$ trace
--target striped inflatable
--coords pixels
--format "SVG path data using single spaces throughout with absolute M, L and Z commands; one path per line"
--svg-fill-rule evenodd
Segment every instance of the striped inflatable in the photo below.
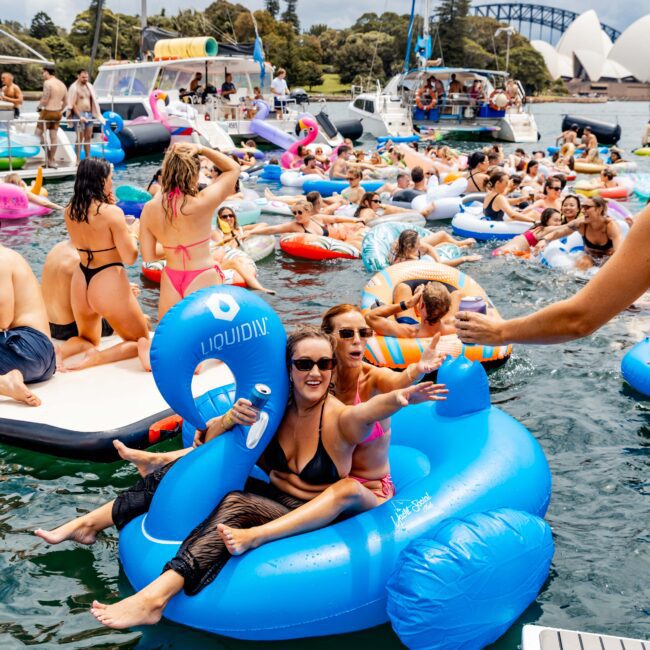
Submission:
M 312 260 L 322 260 L 343 258 L 344 259 L 358 259 L 360 256 L 360 251 L 352 245 L 330 237 L 313 235 L 311 234 L 298 233 L 283 236 L 280 240 L 280 247 L 283 252 L 294 257 Z
M 452 292 L 461 288 L 467 295 L 482 296 L 490 307 L 494 306 L 480 285 L 469 276 L 455 268 L 432 262 L 415 261 L 402 263 L 387 268 L 377 273 L 364 287 L 361 307 L 364 312 L 375 306 L 392 303 L 394 290 L 399 283 L 417 279 L 441 282 Z M 364 359 L 373 365 L 394 368 L 404 368 L 420 359 L 422 353 L 430 343 L 430 338 L 400 338 L 378 335 L 368 340 L 364 353 Z M 442 336 L 438 345 L 438 350 L 455 358 L 462 355 L 470 360 L 492 365 L 504 363 L 511 355 L 512 346 L 467 345 L 462 343 L 456 334 Z

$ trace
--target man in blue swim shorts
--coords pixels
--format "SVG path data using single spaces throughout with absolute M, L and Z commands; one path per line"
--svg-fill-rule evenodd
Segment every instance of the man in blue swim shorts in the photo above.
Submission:
M 45 305 L 38 281 L 27 262 L 17 253 L 8 248 L 0 245 L 0 329 L 0 405 L 4 396 L 31 406 L 40 406 L 41 400 L 25 385 L 47 380 L 54 374 L 56 367 L 55 349 L 49 337 L 49 324 Z
M 81 150 L 84 149 L 86 157 L 90 157 L 90 145 L 94 125 L 103 121 L 99 105 L 92 85 L 89 81 L 89 76 L 87 70 L 79 69 L 77 79 L 68 90 L 68 108 L 70 116 L 75 120 L 77 139 L 75 147 L 78 165 L 81 159 Z

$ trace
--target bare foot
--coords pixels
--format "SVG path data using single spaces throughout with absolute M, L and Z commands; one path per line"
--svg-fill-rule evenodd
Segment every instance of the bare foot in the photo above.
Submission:
M 113 445 L 121 458 L 133 464 L 136 468 L 141 476 L 143 477 L 164 466 L 168 461 L 164 460 L 163 454 L 154 453 L 141 450 L 133 449 L 125 445 L 119 440 L 113 440 Z
M 96 540 L 97 530 L 88 521 L 87 517 L 81 517 L 65 524 L 51 531 L 38 529 L 33 532 L 49 544 L 58 544 L 64 541 L 70 540 L 86 545 L 92 545 Z
M 99 349 L 91 348 L 86 352 L 80 360 L 71 362 L 63 366 L 64 371 L 75 370 L 80 370 L 95 366 L 97 361 L 96 357 L 99 355 Z
M 240 555 L 251 549 L 256 548 L 259 544 L 255 534 L 255 528 L 245 529 L 236 529 L 222 524 L 217 525 L 218 532 L 230 554 L 234 556 Z
M 144 370 L 149 372 L 151 371 L 150 356 L 150 350 L 151 344 L 149 338 L 141 337 L 137 343 L 138 357 L 142 366 Z
M 19 370 L 15 369 L 3 375 L 0 375 L 0 394 L 31 406 L 39 406 L 41 402 L 40 398 L 25 386 L 23 374 Z
M 130 597 L 111 605 L 106 605 L 94 600 L 90 611 L 97 620 L 108 627 L 116 629 L 123 629 L 143 625 L 153 625 L 160 621 L 164 607 L 160 605 L 158 600 L 153 600 L 147 597 L 142 591 Z
M 264 195 L 266 199 L 270 201 L 275 200 L 275 196 L 272 192 L 267 186 L 264 190 Z
M 276 291 L 264 288 L 262 288 L 262 291 L 267 294 L 272 295 L 276 295 Z
M 464 257 L 464 261 L 467 262 L 474 262 L 479 261 L 483 258 L 481 257 L 483 256 L 475 254 L 473 255 L 469 255 Z
M 477 241 L 473 238 L 468 238 L 463 240 L 458 244 L 458 245 L 462 247 L 471 247 L 475 245 Z

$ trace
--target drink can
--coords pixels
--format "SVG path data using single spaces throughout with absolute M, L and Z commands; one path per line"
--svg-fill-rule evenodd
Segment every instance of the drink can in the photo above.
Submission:
M 270 397 L 272 391 L 268 386 L 264 384 L 259 383 L 255 384 L 251 392 L 249 399 L 253 407 L 261 411 Z
M 487 312 L 487 305 L 485 301 L 482 297 L 476 296 L 466 296 L 461 299 L 459 306 L 459 311 L 465 311 L 486 314 Z

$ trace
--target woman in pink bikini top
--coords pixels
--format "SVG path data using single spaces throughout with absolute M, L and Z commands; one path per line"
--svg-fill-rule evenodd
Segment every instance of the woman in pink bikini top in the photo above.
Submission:
M 209 247 L 213 214 L 216 209 L 229 195 L 233 194 L 240 172 L 239 165 L 220 152 L 191 143 L 176 143 L 168 151 L 163 162 L 159 193 L 145 205 L 140 220 L 140 241 L 142 256 L 145 262 L 152 262 L 164 257 L 167 263 L 161 278 L 159 309 L 159 318 L 184 297 L 199 289 L 222 283 L 223 276 L 220 269 L 213 262 Z M 204 156 L 221 171 L 218 180 L 199 192 L 200 156 Z

